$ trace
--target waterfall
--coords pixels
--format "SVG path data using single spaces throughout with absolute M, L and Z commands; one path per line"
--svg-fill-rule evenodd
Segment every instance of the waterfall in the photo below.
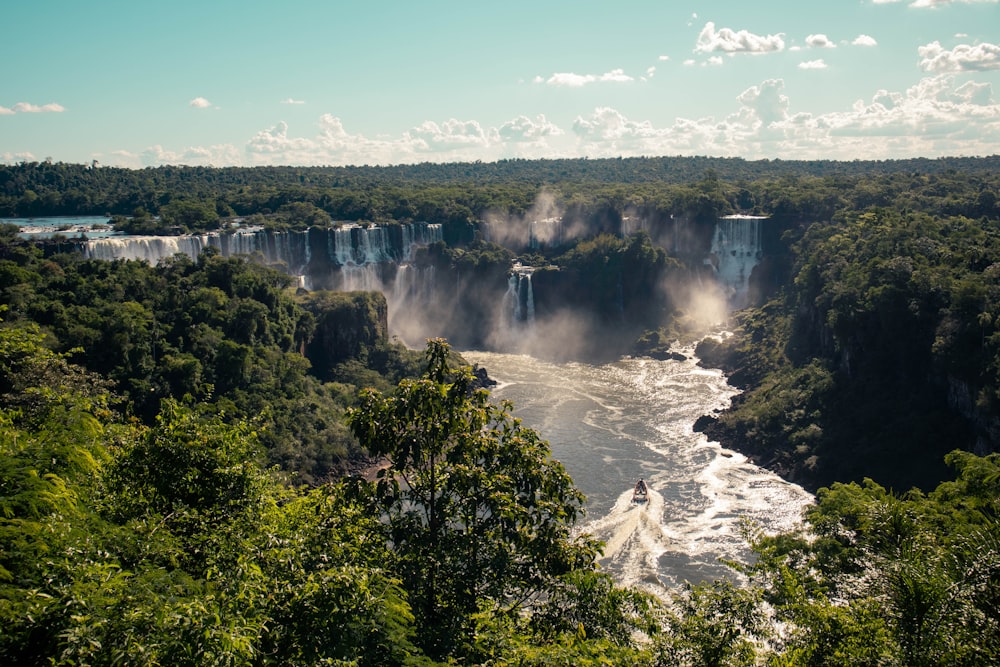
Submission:
M 511 321 L 516 325 L 521 322 L 525 322 L 530 326 L 535 320 L 535 306 L 532 279 L 533 267 L 526 267 L 520 264 L 514 264 L 508 279 L 508 287 L 504 297 L 504 302 L 509 304 L 509 312 L 511 312 Z
M 332 234 L 328 234 L 328 241 L 333 244 L 333 250 L 330 256 L 338 266 L 342 266 L 355 263 L 354 254 L 354 247 L 352 230 L 354 226 L 343 225 L 345 226 L 334 229 Z
M 519 277 L 516 272 L 512 272 L 508 280 L 508 288 L 503 300 L 512 304 L 512 318 L 515 323 L 521 320 L 521 303 L 519 285 Z
M 206 247 L 216 247 L 224 257 L 239 255 L 259 255 L 265 263 L 284 266 L 289 275 L 299 276 L 307 274 L 316 258 L 319 270 L 324 264 L 336 267 L 357 266 L 395 261 L 411 261 L 416 247 L 443 240 L 442 225 L 416 221 L 398 226 L 400 234 L 390 233 L 394 228 L 376 225 L 364 227 L 351 223 L 328 229 L 312 229 L 304 231 L 271 231 L 258 228 L 243 229 L 233 232 L 217 232 L 201 235 L 171 236 L 121 236 L 90 239 L 79 244 L 86 258 L 109 260 L 121 259 L 146 261 L 153 265 L 180 252 L 195 260 Z M 325 249 L 326 259 L 321 261 Z M 361 281 L 368 285 L 370 280 Z
M 761 222 L 764 218 L 760 216 L 734 215 L 720 218 L 717 223 L 711 246 L 711 257 L 706 261 L 714 267 L 719 281 L 728 292 L 731 307 L 741 307 L 746 305 L 751 273 L 762 257 L 761 234 Z
M 532 282 L 532 275 L 530 272 L 525 274 L 524 278 L 526 283 L 526 321 L 530 324 L 534 322 L 535 318 L 535 310 L 533 289 Z

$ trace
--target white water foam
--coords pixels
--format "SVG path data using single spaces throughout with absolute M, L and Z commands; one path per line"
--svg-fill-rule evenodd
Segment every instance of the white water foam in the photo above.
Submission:
M 738 576 L 724 561 L 747 559 L 750 555 L 742 534 L 743 521 L 753 522 L 768 532 L 790 529 L 799 521 L 802 508 L 812 500 L 807 492 L 692 431 L 696 418 L 727 406 L 735 392 L 719 371 L 699 368 L 691 350 L 684 350 L 686 361 L 623 359 L 613 364 L 549 363 L 524 356 L 463 351 L 468 360 L 486 368 L 501 384 L 493 391 L 495 397 L 513 400 L 516 415 L 550 442 L 554 457 L 560 460 L 588 499 L 588 520 L 579 528 L 605 542 L 601 565 L 622 583 L 660 594 L 684 582 Z M 633 484 L 644 477 L 649 489 L 649 501 L 642 506 L 631 503 Z

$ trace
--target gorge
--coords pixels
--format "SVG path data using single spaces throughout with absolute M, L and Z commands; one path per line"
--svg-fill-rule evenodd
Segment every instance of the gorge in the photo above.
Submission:
M 643 329 L 656 328 L 677 309 L 690 309 L 707 299 L 737 307 L 748 303 L 752 271 L 763 255 L 761 227 L 763 218 L 756 216 L 727 216 L 710 225 L 672 219 L 659 225 L 633 219 L 622 220 L 613 240 L 599 238 L 587 257 L 580 253 L 565 257 L 562 266 L 551 259 L 562 249 L 571 248 L 570 225 L 555 217 L 525 224 L 528 234 L 502 236 L 496 223 L 484 223 L 477 235 L 500 242 L 489 253 L 454 250 L 443 225 L 423 222 L 363 225 L 351 223 L 299 231 L 275 231 L 253 228 L 181 236 L 112 236 L 74 242 L 85 257 L 96 259 L 138 259 L 155 264 L 179 253 L 194 259 L 207 248 L 225 257 L 243 255 L 292 275 L 305 290 L 378 291 L 388 300 L 391 332 L 415 347 L 426 337 L 446 337 L 458 346 L 503 351 L 527 351 L 570 358 L 600 354 L 609 358 L 625 351 Z M 468 229 L 450 233 L 452 238 L 470 235 Z M 564 339 L 556 346 L 545 343 L 554 336 Z M 517 260 L 518 251 L 532 259 Z M 643 229 L 638 236 L 626 233 Z M 546 248 L 545 259 L 537 252 Z

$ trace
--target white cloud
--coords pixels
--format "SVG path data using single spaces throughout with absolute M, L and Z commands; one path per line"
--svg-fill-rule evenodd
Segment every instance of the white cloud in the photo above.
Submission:
M 122 153 L 107 157 L 126 166 L 172 163 L 230 165 L 345 165 L 494 160 L 506 157 L 596 157 L 653 155 L 708 155 L 762 158 L 833 159 L 886 159 L 918 156 L 981 155 L 1000 151 L 1000 108 L 989 83 L 959 81 L 956 73 L 927 77 L 907 90 L 877 90 L 870 98 L 826 113 L 795 112 L 790 93 L 781 79 L 769 79 L 748 88 L 733 99 L 732 108 L 705 118 L 676 118 L 666 124 L 630 117 L 611 107 L 601 106 L 561 127 L 544 116 L 517 116 L 494 127 L 473 120 L 426 121 L 393 137 L 371 138 L 348 131 L 341 119 L 329 113 L 319 117 L 315 134 L 296 137 L 284 121 L 256 133 L 241 147 L 223 145 L 175 150 L 156 145 L 137 155 Z
M 590 140 L 597 139 L 604 141 L 611 141 L 630 140 L 654 137 L 658 134 L 649 121 L 636 122 L 630 121 L 618 111 L 608 107 L 599 107 L 588 117 L 578 116 L 573 124 L 573 132 L 579 137 Z
M 985 43 L 974 45 L 961 44 L 950 50 L 944 49 L 938 41 L 917 48 L 921 58 L 919 65 L 924 72 L 942 72 L 979 71 L 995 69 L 1000 69 L 1000 45 Z
M 291 105 L 303 105 L 306 103 L 302 100 L 296 100 L 292 98 L 288 98 L 281 101 L 282 104 Z
M 764 53 L 782 51 L 785 45 L 782 34 L 762 36 L 751 33 L 746 30 L 735 31 L 726 27 L 716 31 L 714 22 L 707 22 L 698 37 L 694 51 L 700 53 L 724 52 L 729 53 Z
M 156 145 L 149 147 L 136 156 L 126 151 L 116 151 L 112 153 L 119 163 L 129 164 L 137 161 L 143 166 L 156 166 L 164 164 L 179 164 L 193 166 L 218 166 L 239 165 L 243 164 L 240 151 L 230 144 L 223 144 L 204 147 L 189 147 L 181 151 L 174 151 L 166 149 L 161 145 Z
M 650 78 L 654 76 L 656 71 L 656 67 L 655 66 L 651 66 L 647 68 L 646 72 L 646 76 Z
M 816 60 L 806 61 L 798 63 L 798 68 L 806 70 L 825 69 L 827 68 L 827 65 L 823 59 L 818 59 Z
M 852 45 L 859 46 L 872 47 L 877 45 L 876 40 L 872 37 L 865 34 L 861 34 L 853 40 Z
M 196 108 L 207 108 L 211 106 L 211 102 L 209 102 L 206 98 L 202 97 L 196 97 L 189 102 L 189 105 Z
M 414 145 L 419 146 L 426 150 L 458 146 L 489 146 L 489 137 L 479 123 L 475 121 L 460 121 L 456 119 L 450 119 L 439 125 L 433 121 L 427 121 L 409 131 L 406 136 L 414 140 Z
M 816 48 L 835 48 L 836 44 L 829 40 L 825 34 L 812 34 L 807 36 L 806 42 L 809 47 Z
M 686 59 L 683 63 L 684 66 L 692 66 L 696 64 L 696 61 L 693 59 Z
M 711 66 L 722 66 L 724 62 L 722 56 L 712 56 L 707 59 L 707 61 L 703 64 Z
M 55 103 L 46 104 L 41 106 L 23 102 L 20 102 L 14 105 L 13 109 L 0 112 L 4 115 L 9 115 L 12 113 L 59 113 L 66 110 L 62 105 Z
M 561 135 L 565 132 L 556 125 L 547 120 L 545 116 L 540 113 L 534 120 L 522 115 L 501 125 L 497 132 L 499 139 L 505 141 L 520 143 L 536 142 L 545 137 Z
M 629 82 L 634 80 L 633 77 L 626 75 L 622 69 L 616 69 L 600 75 L 593 75 L 589 74 L 583 75 L 572 73 L 556 73 L 547 79 L 537 75 L 533 80 L 536 83 L 544 83 L 555 86 L 574 87 L 581 87 L 591 83 L 614 82 Z
M 659 61 L 666 61 L 670 60 L 670 56 L 668 55 L 660 55 L 658 58 Z
M 770 79 L 765 81 L 759 86 L 754 86 L 746 90 L 737 97 L 738 101 L 753 112 L 763 125 L 768 126 L 774 123 L 784 120 L 788 117 L 789 103 L 788 97 L 781 93 L 785 83 L 780 79 Z
M 37 160 L 34 154 L 27 152 L 19 152 L 13 153 L 9 152 L 0 153 L 0 164 L 15 164 L 21 162 L 36 162 Z
M 5 108 L 7 107 L 0 106 L 0 115 L 12 115 L 16 113 L 13 109 Z

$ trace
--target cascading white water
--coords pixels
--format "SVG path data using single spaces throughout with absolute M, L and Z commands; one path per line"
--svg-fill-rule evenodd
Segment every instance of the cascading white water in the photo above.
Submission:
M 535 304 L 532 280 L 533 267 L 524 266 L 518 263 L 512 267 L 508 282 L 508 287 L 503 300 L 511 314 L 511 321 L 515 327 L 520 323 L 524 323 L 529 326 L 535 322 Z
M 764 218 L 760 216 L 733 215 L 720 218 L 717 222 L 711 248 L 711 255 L 708 261 L 714 266 L 719 281 L 727 291 L 731 307 L 741 307 L 746 304 L 751 273 L 762 257 L 761 234 L 761 225 Z
M 289 274 L 299 277 L 305 274 L 313 264 L 314 239 L 319 249 L 324 247 L 323 239 L 316 236 L 325 234 L 326 261 L 336 267 L 357 266 L 392 261 L 396 258 L 411 258 L 416 247 L 443 240 L 442 225 L 419 222 L 401 225 L 400 246 L 395 248 L 386 227 L 374 225 L 364 227 L 351 223 L 327 230 L 287 231 L 274 232 L 256 228 L 238 230 L 233 232 L 178 236 L 119 236 L 91 239 L 81 245 L 86 258 L 110 260 L 119 259 L 136 259 L 154 264 L 180 252 L 195 260 L 206 247 L 217 247 L 223 256 L 258 255 L 267 263 L 283 265 Z M 381 287 L 378 283 L 367 280 L 354 282 Z
M 513 322 L 521 321 L 520 277 L 516 272 L 512 272 L 508 280 L 508 289 L 504 297 L 504 301 L 511 304 Z
M 743 536 L 743 521 L 748 521 L 768 532 L 791 529 L 800 519 L 801 510 L 813 499 L 806 491 L 692 431 L 696 418 L 726 406 L 737 392 L 719 371 L 700 368 L 691 348 L 677 350 L 685 356 L 683 361 L 625 358 L 609 364 L 551 363 L 520 354 L 462 351 L 468 362 L 481 365 L 499 384 L 492 392 L 494 398 L 512 400 L 515 414 L 549 442 L 554 454 L 587 497 L 587 519 L 579 529 L 605 542 L 601 565 L 621 583 L 661 594 L 685 582 L 739 576 L 722 561 L 750 558 Z M 641 506 L 631 503 L 633 485 L 642 477 L 649 488 L 649 501 Z
M 114 260 L 114 259 L 141 260 L 154 265 L 166 258 L 178 254 L 184 254 L 194 258 L 212 243 L 213 237 L 205 235 L 197 236 L 149 236 L 111 237 L 89 240 L 84 247 L 84 255 L 89 259 Z

